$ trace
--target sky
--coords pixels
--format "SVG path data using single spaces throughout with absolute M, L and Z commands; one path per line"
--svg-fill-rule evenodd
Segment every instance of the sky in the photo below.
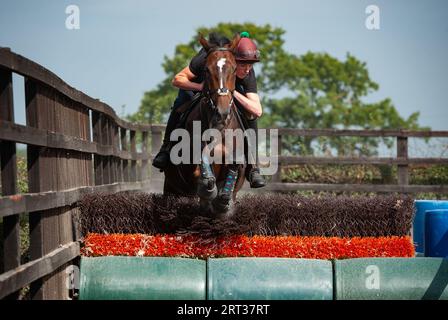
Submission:
M 6 47 L 40 64 L 53 72 L 70 85 L 110 105 L 120 115 L 136 112 L 144 92 L 153 88 L 165 77 L 161 64 L 165 55 L 172 56 L 176 44 L 188 42 L 200 26 L 211 27 L 220 22 L 250 22 L 262 25 L 267 24 L 285 29 L 285 50 L 298 55 L 308 52 L 325 52 L 344 60 L 348 52 L 366 63 L 371 77 L 381 88 L 368 97 L 367 101 L 376 101 L 389 97 L 401 115 L 407 117 L 414 112 L 420 111 L 419 123 L 423 126 L 429 126 L 434 130 L 448 130 L 448 1 L 442 0 L 270 0 L 228 0 L 224 1 L 208 0 L 170 1 L 116 0 L 0 0 L 0 47 Z M 14 76 L 15 117 L 17 123 L 25 123 L 23 91 L 23 78 Z M 376 5 L 380 10 L 380 30 L 368 30 L 364 23 L 369 15 L 365 11 L 368 5 Z M 66 7 L 75 4 L 80 9 L 80 28 L 75 30 L 66 29 Z

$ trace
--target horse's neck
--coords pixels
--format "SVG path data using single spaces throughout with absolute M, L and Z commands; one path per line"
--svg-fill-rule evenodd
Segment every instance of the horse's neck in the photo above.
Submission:
M 232 117 L 229 122 L 229 126 L 228 124 L 229 129 L 242 129 L 238 120 L 238 112 L 236 109 L 235 103 L 234 102 L 230 111 L 232 116 Z
M 225 127 L 228 127 L 230 129 L 243 129 L 243 130 L 245 129 L 241 126 L 239 118 L 240 116 L 238 113 L 236 105 L 233 102 L 231 109 L 231 119 L 229 122 L 228 126 Z
M 202 117 L 209 117 L 208 112 L 203 110 L 205 108 L 209 108 L 208 103 L 204 100 L 200 100 L 198 107 L 193 109 L 191 113 L 188 116 L 186 121 L 187 125 L 187 130 L 192 132 L 192 125 L 193 121 L 204 121 L 208 122 L 208 118 L 204 119 Z M 241 117 L 237 114 L 238 112 L 235 103 L 233 103 L 230 113 L 230 119 L 224 128 L 225 129 L 245 129 L 241 125 L 238 118 Z

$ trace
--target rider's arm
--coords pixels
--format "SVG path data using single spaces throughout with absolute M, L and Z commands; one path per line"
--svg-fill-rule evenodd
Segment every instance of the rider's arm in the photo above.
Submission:
M 247 111 L 254 116 L 258 118 L 262 115 L 262 109 L 260 99 L 258 94 L 257 93 L 249 92 L 244 95 L 235 90 L 234 92 L 234 96 L 240 103 L 244 108 Z
M 187 66 L 181 71 L 177 74 L 175 76 L 172 81 L 172 85 L 178 88 L 186 90 L 197 91 L 202 91 L 203 87 L 203 83 L 196 83 L 191 81 L 195 78 L 196 78 L 196 75 L 190 70 L 189 66 Z

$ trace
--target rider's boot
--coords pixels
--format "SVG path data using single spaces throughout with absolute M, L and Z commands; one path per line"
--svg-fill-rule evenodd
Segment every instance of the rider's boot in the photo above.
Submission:
M 262 175 L 261 175 L 259 167 L 251 164 L 248 164 L 247 168 L 246 169 L 246 178 L 249 182 L 251 188 L 260 188 L 266 186 L 266 181 Z
M 251 188 L 260 188 L 266 186 L 266 181 L 260 172 L 259 165 L 258 167 L 259 162 L 258 155 L 258 130 L 257 119 L 252 120 L 248 119 L 248 123 L 249 129 L 253 129 L 255 132 L 255 155 L 252 156 L 252 160 L 247 165 L 245 174 L 246 178 L 249 182 Z M 251 150 L 247 151 L 251 153 Z
M 172 109 L 167 124 L 164 136 L 163 143 L 158 153 L 153 160 L 152 165 L 157 168 L 163 170 L 169 165 L 170 161 L 170 150 L 171 146 L 170 139 L 171 132 L 175 129 L 180 119 L 181 114 Z

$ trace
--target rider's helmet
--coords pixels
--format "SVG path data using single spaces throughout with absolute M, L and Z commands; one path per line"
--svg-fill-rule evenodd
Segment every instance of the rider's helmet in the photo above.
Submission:
M 260 53 L 255 43 L 251 40 L 248 32 L 241 32 L 240 36 L 241 38 L 235 50 L 235 57 L 237 62 L 250 63 L 260 62 Z

